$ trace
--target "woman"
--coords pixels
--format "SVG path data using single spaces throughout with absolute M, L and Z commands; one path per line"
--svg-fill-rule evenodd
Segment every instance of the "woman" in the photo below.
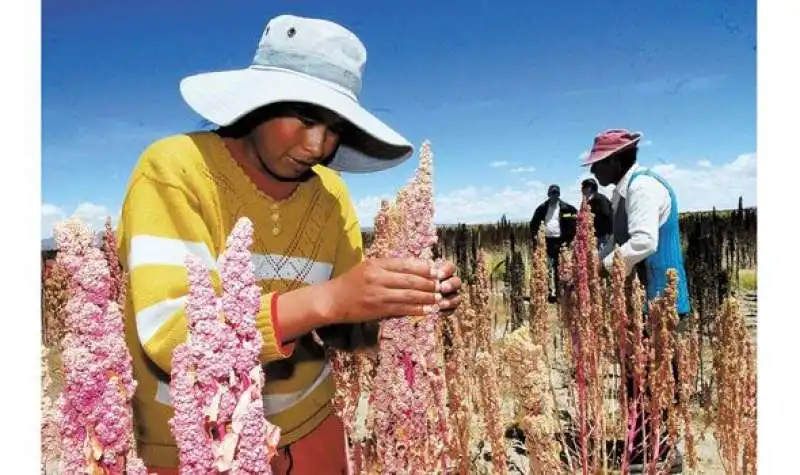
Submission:
M 126 333 L 138 387 L 134 400 L 140 454 L 153 473 L 177 473 L 178 453 L 167 421 L 172 417 L 168 380 L 172 350 L 186 339 L 186 318 L 183 307 L 187 289 L 184 256 L 191 251 L 212 269 L 236 220 L 245 215 L 254 222 L 253 262 L 262 291 L 261 308 L 256 323 L 263 337 L 262 363 L 266 365 L 265 411 L 269 420 L 281 428 L 280 451 L 272 460 L 274 473 L 347 473 L 347 452 L 342 424 L 330 408 L 333 389 L 329 364 L 308 335 L 313 331 L 342 348 L 375 343 L 374 321 L 393 316 L 422 314 L 424 306 L 437 303 L 446 311 L 458 306 L 461 281 L 453 275 L 454 265 L 449 264 L 436 276 L 425 262 L 399 259 L 363 260 L 360 225 L 347 188 L 336 171 L 369 172 L 395 167 L 412 155 L 413 149 L 405 139 L 361 107 L 357 100 L 367 51 L 355 34 L 332 22 L 285 15 L 271 19 L 263 33 L 252 65 L 247 69 L 199 74 L 182 80 L 181 91 L 186 103 L 218 129 L 163 138 L 146 149 L 132 174 L 119 225 L 120 253 L 130 278 L 126 310 Z

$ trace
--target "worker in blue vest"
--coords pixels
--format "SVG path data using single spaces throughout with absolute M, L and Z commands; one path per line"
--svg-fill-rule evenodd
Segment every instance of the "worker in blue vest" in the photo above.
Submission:
M 674 191 L 666 180 L 651 170 L 637 164 L 638 145 L 642 134 L 615 128 L 601 133 L 595 137 L 591 152 L 584 161 L 601 186 L 616 185 L 612 198 L 613 220 L 613 238 L 610 243 L 601 253 L 603 273 L 610 273 L 614 257 L 613 250 L 618 245 L 628 276 L 635 270 L 645 288 L 648 301 L 660 295 L 667 284 L 666 272 L 674 268 L 678 275 L 677 290 L 677 311 L 682 320 L 691 310 L 680 235 L 678 202 Z M 635 453 L 631 473 L 641 473 L 644 469 L 640 454 Z M 678 452 L 670 469 L 670 473 L 682 473 L 682 458 Z M 633 382 L 628 380 L 629 395 L 633 390 Z M 672 370 L 676 372 L 675 361 Z

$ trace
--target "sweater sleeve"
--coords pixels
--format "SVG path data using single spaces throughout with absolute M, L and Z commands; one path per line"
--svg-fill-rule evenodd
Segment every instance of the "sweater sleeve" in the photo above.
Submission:
M 343 214 L 343 227 L 338 237 L 331 278 L 337 278 L 349 271 L 363 260 L 363 241 L 359 222 L 354 206 L 346 193 L 341 199 Z M 360 324 L 335 324 L 317 329 L 316 332 L 325 343 L 336 348 L 350 350 L 366 345 L 373 345 L 377 343 L 377 324 L 368 323 Z
M 139 340 L 147 356 L 163 371 L 170 373 L 172 355 L 175 347 L 186 340 L 187 318 L 184 310 L 188 289 L 185 256 L 190 253 L 198 257 L 209 270 L 216 292 L 221 291 L 216 262 L 219 250 L 215 248 L 209 225 L 204 218 L 199 200 L 187 187 L 151 174 L 139 173 L 132 181 L 123 205 L 120 223 L 120 253 L 129 275 L 129 299 Z M 261 308 L 256 321 L 263 338 L 262 363 L 289 357 L 293 348 L 282 345 L 274 311 L 274 294 L 266 293 L 261 296 Z

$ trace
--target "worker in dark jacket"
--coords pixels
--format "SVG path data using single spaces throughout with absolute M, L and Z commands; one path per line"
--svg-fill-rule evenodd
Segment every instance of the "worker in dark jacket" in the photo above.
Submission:
M 598 191 L 599 188 L 596 180 L 592 178 L 588 178 L 582 182 L 582 194 L 589 204 L 590 209 L 594 216 L 594 226 L 598 249 L 602 248 L 610 239 L 612 235 L 612 226 L 613 222 L 612 213 L 612 205 L 610 199 Z
M 549 259 L 551 273 L 549 302 L 555 302 L 557 298 L 558 261 L 561 245 L 570 245 L 576 235 L 577 208 L 560 199 L 560 188 L 556 185 L 551 185 L 548 190 L 548 199 L 536 208 L 530 223 L 530 228 L 535 243 L 540 226 L 544 225 L 547 255 Z

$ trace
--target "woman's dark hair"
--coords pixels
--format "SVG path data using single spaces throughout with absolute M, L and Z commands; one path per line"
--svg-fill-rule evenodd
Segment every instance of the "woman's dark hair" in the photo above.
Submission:
M 215 132 L 222 137 L 237 138 L 243 137 L 250 133 L 257 126 L 273 118 L 289 116 L 296 116 L 299 110 L 308 109 L 308 105 L 290 102 L 280 102 L 269 104 L 256 109 L 239 118 L 232 124 L 225 126 L 218 127 Z
M 277 102 L 260 107 L 244 115 L 228 126 L 218 126 L 212 124 L 214 132 L 221 137 L 230 138 L 241 138 L 249 134 L 259 125 L 271 119 L 281 117 L 299 117 L 310 120 L 324 122 L 322 115 L 334 115 L 334 113 L 318 106 L 299 102 Z M 349 123 L 344 123 L 337 131 L 339 135 L 339 144 L 327 158 L 320 163 L 327 165 L 332 160 L 341 144 L 348 142 L 351 138 Z
M 244 115 L 228 126 L 219 126 L 211 124 L 212 130 L 221 137 L 232 138 L 241 138 L 247 135 L 260 124 L 268 120 L 279 117 L 296 117 L 313 122 L 329 124 L 334 123 L 331 127 L 339 136 L 339 146 L 344 145 L 370 156 L 388 159 L 395 159 L 408 152 L 407 147 L 385 144 L 346 120 L 341 119 L 338 114 L 324 107 L 312 104 L 300 102 L 278 102 L 258 108 Z M 326 162 L 330 161 L 336 152 L 332 154 Z

